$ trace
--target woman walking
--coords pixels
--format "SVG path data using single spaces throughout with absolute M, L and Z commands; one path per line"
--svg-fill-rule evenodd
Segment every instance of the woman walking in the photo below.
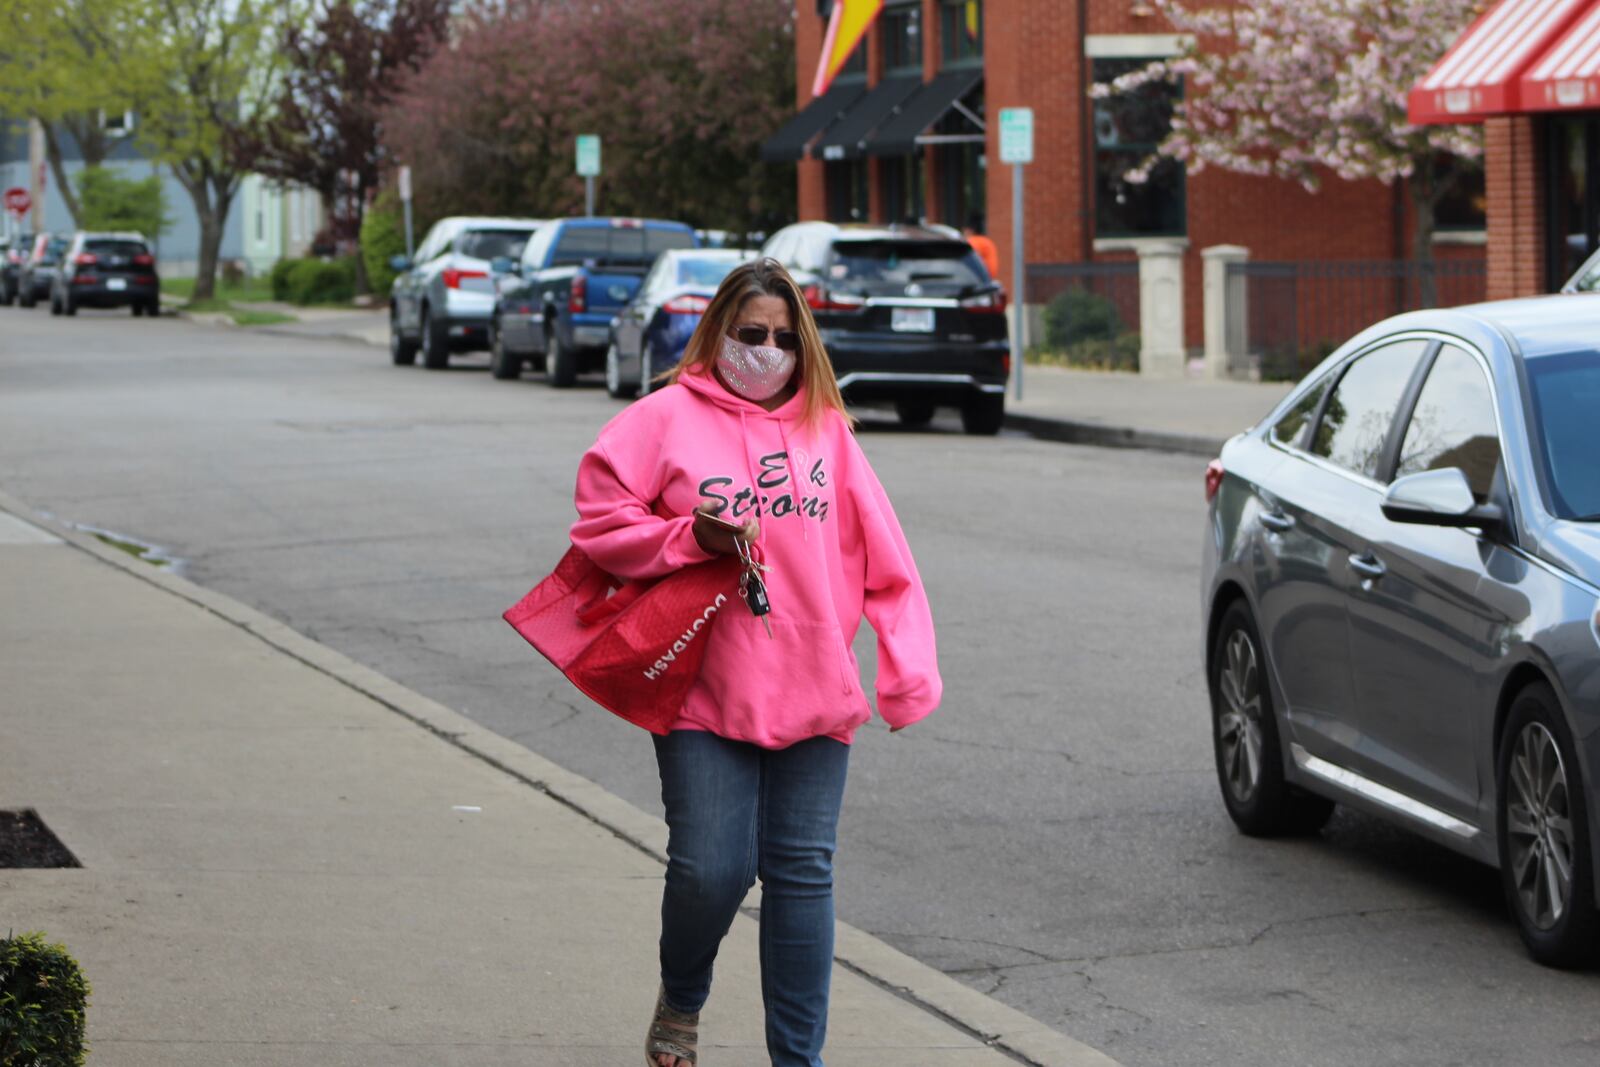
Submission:
M 833 947 L 832 863 L 850 741 L 871 713 L 850 645 L 864 613 L 879 638 L 877 712 L 896 731 L 927 716 L 942 696 L 930 611 L 912 556 L 884 491 L 857 444 L 815 322 L 797 284 L 775 260 L 763 259 L 740 265 L 721 283 L 667 388 L 652 392 L 609 422 L 580 464 L 572 542 L 604 570 L 627 580 L 652 579 L 752 544 L 763 563 L 771 613 L 759 618 L 737 603 L 718 613 L 700 674 L 669 734 L 654 737 L 669 837 L 660 944 L 661 989 L 645 1043 L 648 1067 L 688 1067 L 697 1063 L 698 1013 L 709 996 L 714 958 L 748 888 L 761 878 L 760 957 L 767 1046 L 773 1067 L 822 1067 Z

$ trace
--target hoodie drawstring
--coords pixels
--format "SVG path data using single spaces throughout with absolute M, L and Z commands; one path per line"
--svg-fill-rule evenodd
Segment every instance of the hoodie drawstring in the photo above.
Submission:
M 804 542 L 809 540 L 809 523 L 801 506 L 802 496 L 802 487 L 794 465 L 794 454 L 788 439 L 784 420 L 778 419 L 778 423 L 786 460 L 786 464 L 791 482 L 791 493 L 796 515 L 800 522 Z

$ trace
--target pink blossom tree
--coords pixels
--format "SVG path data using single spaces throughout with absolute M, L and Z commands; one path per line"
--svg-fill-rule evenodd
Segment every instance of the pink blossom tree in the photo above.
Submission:
M 1091 95 L 1101 99 L 1159 81 L 1184 81 L 1185 94 L 1175 107 L 1171 129 L 1153 156 L 1125 177 L 1142 182 L 1161 156 L 1181 160 L 1191 174 L 1213 165 L 1235 172 L 1295 180 L 1314 192 L 1327 172 L 1345 180 L 1406 181 L 1413 210 L 1412 258 L 1431 263 L 1435 207 L 1482 154 L 1482 127 L 1457 125 L 1412 126 L 1407 117 L 1406 96 L 1485 6 L 1487 0 L 1247 0 L 1201 7 L 1184 0 L 1154 0 L 1175 29 L 1193 38 L 1185 52 L 1091 89 Z M 1423 299 L 1434 300 L 1431 272 L 1423 271 Z

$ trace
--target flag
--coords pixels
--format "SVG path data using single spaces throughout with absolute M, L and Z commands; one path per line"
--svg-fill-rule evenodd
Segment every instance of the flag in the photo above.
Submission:
M 834 0 L 833 7 L 826 34 L 813 87 L 813 97 L 819 97 L 825 93 L 836 75 L 862 40 L 871 24 L 883 7 L 883 0 Z

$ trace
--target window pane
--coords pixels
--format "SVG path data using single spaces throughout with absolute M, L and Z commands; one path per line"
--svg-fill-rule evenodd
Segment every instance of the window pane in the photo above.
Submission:
M 1462 469 L 1480 503 L 1486 500 L 1501 456 L 1494 410 L 1488 384 L 1478 364 L 1467 352 L 1453 346 L 1443 347 L 1421 391 L 1402 446 L 1396 476 L 1452 467 Z
M 502 256 L 516 260 L 520 255 L 532 231 L 470 231 L 462 235 L 458 243 L 460 254 L 480 259 L 491 260 Z
M 922 66 L 920 31 L 920 12 L 917 6 L 903 6 L 886 9 L 880 17 L 880 29 L 885 72 L 920 71 Z
M 982 0 L 946 0 L 942 8 L 941 37 L 941 49 L 945 66 L 982 60 L 983 52 Z
M 842 241 L 834 244 L 829 276 L 836 283 L 857 291 L 880 294 L 901 292 L 912 283 L 922 284 L 929 292 L 958 292 L 987 283 L 988 274 L 977 256 L 966 243 L 887 241 Z
M 1531 383 L 1542 464 L 1551 492 L 1551 506 L 1560 517 L 1594 519 L 1600 515 L 1600 463 L 1595 463 L 1595 413 L 1600 410 L 1600 352 L 1590 350 L 1531 359 L 1526 363 Z
M 1174 107 L 1182 92 L 1179 86 L 1157 82 L 1094 103 L 1096 234 L 1101 237 L 1179 235 L 1186 233 L 1185 180 L 1184 166 L 1174 159 L 1161 159 L 1144 182 L 1130 182 L 1125 175 L 1146 161 L 1169 132 Z M 1121 76 L 1145 68 L 1148 59 L 1096 59 L 1093 64 L 1093 78 L 1098 83 L 1108 83 Z
M 1272 434 L 1275 440 L 1292 447 L 1303 447 L 1304 429 L 1314 416 L 1327 389 L 1327 381 L 1325 380 L 1307 392 L 1273 427 Z
M 1428 342 L 1415 340 L 1399 342 L 1379 348 L 1356 360 L 1344 374 L 1329 401 L 1312 443 L 1311 452 L 1355 472 L 1377 479 L 1382 452 L 1402 395 Z

